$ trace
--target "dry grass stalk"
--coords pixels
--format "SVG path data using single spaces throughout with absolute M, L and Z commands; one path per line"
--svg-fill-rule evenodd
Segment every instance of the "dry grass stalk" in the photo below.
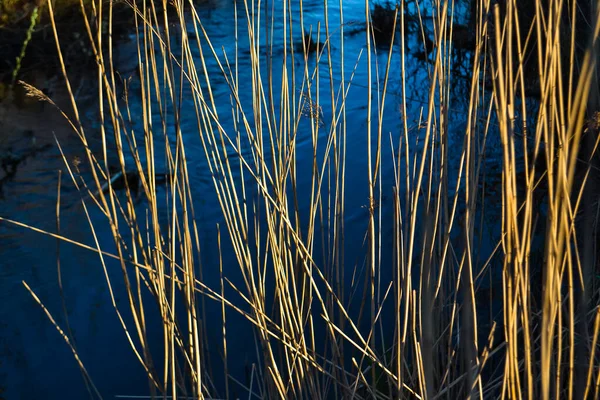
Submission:
M 487 0 L 478 0 L 472 9 L 476 41 L 469 68 L 467 123 L 463 132 L 450 131 L 452 103 L 454 2 L 433 1 L 434 56 L 426 105 L 418 129 L 419 142 L 409 134 L 406 23 L 408 8 L 402 0 L 394 10 L 394 32 L 399 31 L 399 46 L 390 40 L 384 74 L 374 64 L 375 45 L 368 0 L 364 3 L 367 70 L 366 134 L 367 221 L 364 276 L 351 281 L 345 238 L 348 189 L 346 175 L 348 137 L 347 98 L 353 79 L 344 69 L 344 16 L 338 9 L 340 24 L 330 22 L 327 3 L 316 36 L 325 42 L 316 57 L 327 61 L 309 64 L 306 45 L 300 55 L 287 34 L 299 29 L 305 38 L 303 7 L 299 7 L 300 28 L 291 17 L 289 1 L 282 4 L 283 38 L 269 36 L 269 41 L 283 40 L 282 79 L 276 83 L 261 47 L 264 21 L 251 2 L 236 2 L 235 54 L 218 55 L 193 3 L 177 1 L 165 9 L 152 1 L 132 5 L 138 32 L 140 132 L 132 129 L 127 89 L 125 102 L 119 99 L 111 39 L 85 20 L 98 65 L 98 92 L 102 150 L 97 156 L 89 148 L 73 96 L 74 128 L 80 135 L 92 173 L 92 187 L 78 186 L 89 194 L 87 203 L 100 208 L 111 228 L 115 250 L 109 254 L 91 245 L 103 261 L 107 255 L 120 260 L 129 309 L 115 308 L 135 352 L 147 372 L 153 397 L 212 397 L 221 389 L 229 398 L 233 355 L 226 348 L 231 341 L 225 309 L 242 314 L 255 327 L 257 362 L 245 387 L 250 396 L 269 398 L 394 398 L 575 397 L 575 327 L 578 317 L 594 321 L 584 395 L 591 393 L 600 377 L 595 360 L 600 314 L 577 316 L 576 291 L 583 286 L 577 234 L 577 213 L 583 186 L 578 184 L 576 165 L 596 60 L 589 46 L 577 71 L 563 60 L 579 58 L 574 43 L 576 29 L 565 39 L 562 1 L 549 0 L 545 9 L 536 0 L 529 38 L 521 37 L 523 18 L 515 1 L 507 1 L 503 9 Z M 224 228 L 244 284 L 236 285 L 228 279 L 220 257 L 220 288 L 204 284 L 199 232 L 196 220 L 182 120 L 190 117 L 181 112 L 183 87 L 194 107 L 196 126 L 224 222 Z M 482 222 L 489 209 L 483 178 L 490 136 L 499 135 L 502 153 L 502 227 L 496 249 L 501 248 L 503 314 L 486 331 L 480 317 L 487 306 L 478 292 L 496 250 L 481 264 Z M 400 53 L 401 134 L 390 136 L 395 177 L 393 193 L 392 246 L 386 247 L 383 207 L 382 167 L 391 163 L 383 149 L 385 115 L 394 52 Z M 216 371 L 208 357 L 207 324 L 204 298 L 220 304 L 224 371 Z M 540 99 L 535 121 L 527 117 L 525 59 L 533 40 L 536 44 Z M 543 270 L 540 276 L 531 261 L 539 214 L 536 197 L 541 180 L 548 187 Z M 163 354 L 157 354 L 148 338 L 143 291 L 149 291 L 157 302 L 163 329 Z M 308 120 L 313 156 L 310 172 L 299 170 L 297 148 L 301 122 Z M 129 173 L 126 158 L 132 161 L 142 189 L 143 208 L 128 183 L 120 196 L 110 175 Z M 217 78 L 230 87 L 231 109 L 226 116 L 214 93 Z M 167 173 L 166 201 L 158 196 L 157 157 L 165 153 Z M 251 82 L 239 79 L 238 60 L 242 48 L 249 49 Z M 111 17 L 112 8 L 98 3 L 95 9 L 98 20 Z M 111 172 L 107 153 L 117 152 L 119 172 Z M 597 9 L 590 32 L 597 42 L 600 23 Z M 463 134 L 462 148 L 450 148 L 451 135 Z M 226 387 L 216 388 L 212 378 L 223 373 Z M 175 15 L 178 32 L 173 32 L 167 9 Z M 309 190 L 300 190 L 299 179 L 309 180 Z M 577 12 L 570 9 L 573 24 L 582 22 Z M 354 312 L 356 293 L 362 294 L 358 313 Z M 224 127 L 229 114 L 233 115 L 233 129 Z M 322 94 L 323 79 L 329 82 L 329 93 Z M 53 30 L 60 54 L 60 33 Z M 303 58 L 303 68 L 296 67 L 295 58 Z M 540 158 L 549 167 L 539 171 Z M 125 324 L 124 312 L 131 318 L 132 325 Z M 543 290 L 532 294 L 543 279 Z M 31 87 L 31 94 L 48 100 Z M 80 180 L 69 170 L 76 186 Z M 239 304 L 227 298 L 235 294 Z

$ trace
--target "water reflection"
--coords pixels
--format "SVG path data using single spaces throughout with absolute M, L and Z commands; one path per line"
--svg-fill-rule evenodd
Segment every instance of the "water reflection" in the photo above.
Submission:
M 87 392 L 71 353 L 58 334 L 21 285 L 25 279 L 63 327 L 67 326 L 58 284 L 57 259 L 63 276 L 63 293 L 70 327 L 83 360 L 100 391 L 108 396 L 145 393 L 147 386 L 143 371 L 131 351 L 111 304 L 103 271 L 96 254 L 8 224 L 0 223 L 0 263 L 0 299 L 3 305 L 0 309 L 0 388 L 4 386 L 6 398 L 81 398 Z M 346 235 L 348 269 L 360 269 L 364 261 L 363 244 L 369 200 L 367 190 L 367 134 L 366 101 L 369 91 L 366 55 L 359 56 L 365 49 L 365 36 L 358 22 L 364 18 L 363 1 L 345 1 L 344 15 L 347 22 L 343 61 L 341 54 L 341 27 L 331 22 L 330 38 L 325 39 L 322 1 L 304 1 L 304 26 L 316 51 L 328 40 L 332 50 L 332 77 L 327 72 L 328 60 L 313 51 L 306 60 L 298 53 L 284 60 L 284 26 L 276 17 L 272 42 L 268 42 L 267 35 L 261 37 L 259 57 L 270 57 L 274 66 L 262 72 L 274 82 L 281 82 L 284 61 L 301 71 L 306 63 L 312 69 L 317 61 L 322 64 L 318 77 L 300 78 L 295 82 L 304 117 L 298 129 L 298 192 L 309 193 L 314 147 L 319 158 L 323 156 L 331 122 L 336 116 L 329 95 L 321 95 L 318 105 L 313 100 L 317 90 L 324 94 L 341 85 L 340 72 L 344 68 L 347 81 L 352 77 L 346 103 L 348 126 L 346 179 L 352 182 L 346 197 L 346 218 L 351 229 Z M 99 211 L 91 207 L 88 216 L 81 204 L 81 196 L 68 179 L 63 159 L 54 142 L 55 135 L 69 163 L 84 154 L 78 139 L 56 111 L 47 106 L 43 112 L 10 108 L 12 126 L 3 125 L 2 151 L 10 153 L 3 165 L 4 174 L 0 179 L 4 195 L 1 215 L 52 232 L 57 232 L 56 211 L 58 170 L 62 170 L 60 234 L 91 244 L 98 238 L 100 247 L 107 251 L 114 248 L 109 227 L 104 223 L 97 224 L 93 234 L 86 220 L 106 221 Z M 401 104 L 400 56 L 396 50 L 392 56 L 386 111 L 382 116 L 383 135 L 382 148 L 381 186 L 388 195 L 395 183 L 392 154 L 397 155 L 403 133 L 403 111 L 405 107 L 414 153 L 422 149 L 424 131 L 419 123 L 425 117 L 431 73 L 416 52 L 406 54 L 408 104 Z M 215 232 L 217 223 L 224 223 L 215 194 L 211 176 L 204 161 L 204 150 L 198 136 L 196 118 L 186 118 L 182 122 L 186 151 L 194 161 L 189 168 L 190 182 L 194 191 L 204 266 L 217 265 L 219 258 Z M 251 83 L 251 53 L 245 40 L 240 41 L 239 58 L 235 58 L 234 21 L 231 2 L 222 0 L 198 4 L 199 17 L 223 66 L 227 60 L 243 85 Z M 224 128 L 233 131 L 231 90 L 216 59 L 207 56 L 207 77 L 211 82 L 220 120 Z M 123 79 L 129 79 L 129 93 L 139 92 L 135 41 L 119 44 L 117 67 Z M 81 103 L 88 131 L 98 136 L 97 105 L 92 91 Z M 254 359 L 252 336 L 244 340 L 230 340 L 230 351 L 243 359 Z M 448 130 L 464 130 L 467 120 L 464 104 L 456 100 Z M 294 10 L 292 28 L 285 34 L 294 44 L 302 43 L 300 13 Z M 131 128 L 140 132 L 141 103 L 130 95 Z M 195 56 L 212 52 L 201 34 L 188 25 L 189 38 L 198 40 Z M 387 63 L 387 49 L 381 46 L 372 61 L 382 77 Z M 195 115 L 190 87 L 183 91 L 183 114 Z M 384 222 L 391 218 L 391 204 L 387 194 L 377 206 Z M 274 2 L 261 12 L 266 16 L 283 12 L 282 2 Z M 119 266 L 107 259 L 107 269 L 117 283 L 121 280 Z M 240 90 L 242 105 L 252 105 L 252 89 Z M 319 136 L 311 135 L 310 118 L 319 120 Z M 418 48 L 419 36 L 411 35 L 407 47 Z M 462 137 L 451 138 L 450 148 L 461 148 Z M 233 273 L 238 270 L 231 256 L 224 263 Z M 117 288 L 117 302 L 125 302 L 123 288 Z M 339 17 L 335 4 L 329 10 L 331 20 Z M 245 26 L 241 22 L 239 36 L 246 39 Z M 174 36 L 181 35 L 174 24 L 169 28 Z M 36 143 L 32 145 L 31 134 L 23 135 L 23 130 L 32 131 Z M 326 251 L 317 242 L 315 255 Z M 159 161 L 157 168 L 163 176 L 167 172 Z M 213 273 L 206 281 L 216 283 L 218 277 Z M 236 324 L 241 317 L 232 316 L 229 324 Z M 158 328 L 152 339 L 161 342 Z M 312 86 L 311 96 L 306 93 L 309 81 Z M 82 164 L 81 175 L 90 174 Z M 306 214 L 308 202 L 300 206 Z M 237 374 L 245 374 L 242 364 Z M 173 47 L 176 58 L 180 49 Z M 101 143 L 91 143 L 98 150 Z M 460 154 L 450 154 L 452 161 Z

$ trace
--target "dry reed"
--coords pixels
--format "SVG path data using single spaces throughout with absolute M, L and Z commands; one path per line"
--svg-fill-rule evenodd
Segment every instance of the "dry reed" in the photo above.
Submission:
M 597 206 L 596 194 L 584 189 L 592 177 L 598 129 L 584 123 L 597 106 L 599 9 L 589 2 L 589 13 L 584 20 L 577 8 L 586 1 L 533 1 L 533 15 L 523 16 L 515 0 L 494 4 L 488 0 L 475 1 L 471 21 L 475 42 L 469 65 L 467 123 L 462 131 L 451 130 L 454 77 L 454 1 L 432 1 L 430 16 L 410 15 L 425 33 L 425 17 L 433 29 L 428 99 L 421 116 L 408 115 L 407 40 L 409 8 L 414 15 L 415 3 L 400 1 L 392 10 L 394 35 L 387 46 L 376 46 L 369 1 L 364 0 L 364 56 L 367 60 L 367 82 L 354 82 L 345 65 L 345 24 L 341 0 L 334 17 L 325 1 L 321 25 L 306 32 L 302 3 L 282 2 L 282 9 L 267 18 L 255 2 L 235 0 L 235 53 L 227 54 L 214 47 L 193 2 L 159 3 L 149 0 L 132 3 L 136 30 L 139 88 L 120 97 L 110 35 L 112 2 L 97 1 L 92 12 L 95 21 L 109 21 L 105 32 L 82 13 L 97 63 L 98 101 L 102 146 L 96 153 L 90 148 L 74 96 L 72 126 L 81 139 L 92 176 L 85 183 L 64 158 L 69 175 L 82 192 L 82 207 L 99 207 L 112 231 L 115 249 L 108 254 L 98 245 L 79 244 L 97 252 L 104 269 L 106 256 L 115 257 L 121 265 L 129 308 L 114 307 L 135 353 L 147 374 L 152 398 L 207 398 L 232 395 L 231 384 L 246 391 L 249 397 L 278 398 L 597 398 L 600 379 L 596 350 L 600 325 L 597 285 L 583 277 L 595 277 L 595 254 L 584 259 L 580 231 L 593 222 L 581 220 L 581 208 Z M 365 103 L 366 141 L 364 175 L 367 179 L 364 269 L 353 278 L 347 250 L 359 244 L 347 242 L 347 200 L 354 193 L 347 180 L 349 133 L 347 102 L 351 85 L 367 84 Z M 198 226 L 189 172 L 191 158 L 181 124 L 190 118 L 195 123 L 224 223 L 218 230 L 220 284 L 213 288 L 202 278 L 212 266 L 201 265 L 199 229 L 215 229 Z M 257 356 L 247 383 L 230 373 L 237 360 L 227 346 L 234 341 L 227 317 L 231 312 L 241 314 L 254 328 Z M 389 136 L 394 155 L 382 151 L 387 136 L 382 117 L 389 106 L 390 74 L 400 72 L 400 133 Z M 501 205 L 486 192 L 487 142 L 493 139 L 501 143 Z M 162 325 L 162 347 L 147 341 L 147 314 L 156 310 L 145 303 L 144 291 L 154 296 Z M 126 182 L 123 194 L 115 189 L 108 158 L 116 151 L 120 175 L 132 174 L 128 159 L 139 177 L 139 189 Z M 502 311 L 488 324 L 482 323 L 482 312 L 492 307 L 479 287 L 484 284 L 501 293 Z M 299 135 L 309 135 L 313 157 L 308 172 L 298 166 Z M 225 111 L 215 100 L 216 81 L 230 90 L 231 108 Z M 241 280 L 230 279 L 232 265 L 223 266 L 221 245 L 232 252 Z M 159 196 L 157 159 L 166 158 L 166 196 Z M 481 234 L 485 224 L 502 225 L 496 243 L 486 243 Z M 239 59 L 246 49 L 251 62 L 250 81 L 240 80 Z M 382 187 L 382 168 L 394 165 L 394 189 Z M 588 44 L 581 50 L 575 44 L 579 24 L 587 24 Z M 215 301 L 221 313 L 221 323 L 206 320 L 205 311 Z M 533 118 L 525 100 L 532 85 L 539 94 Z M 209 347 L 221 347 L 222 363 L 209 360 Z M 293 46 L 295 37 L 316 38 L 315 45 Z M 281 63 L 273 64 L 273 42 L 282 45 Z M 502 220 L 485 220 L 488 211 L 501 206 Z M 135 95 L 142 108 L 133 116 L 128 99 Z M 375 53 L 388 53 L 383 68 L 375 65 Z M 525 70 L 531 58 L 537 66 L 535 78 Z M 462 148 L 450 148 L 451 136 L 462 138 Z M 182 113 L 183 95 L 196 113 Z M 219 342 L 208 343 L 207 331 L 222 335 Z M 281 81 L 273 81 L 273 67 L 281 68 Z M 283 27 L 276 37 L 271 28 L 275 20 Z M 53 30 L 60 55 L 61 35 Z M 543 254 L 543 263 L 536 265 L 535 254 Z M 534 244 L 535 237 L 543 237 L 541 249 Z M 292 6 L 299 11 L 299 22 L 293 18 Z M 400 63 L 392 66 L 392 54 L 397 54 Z M 68 74 L 63 63 L 62 70 L 70 91 Z M 582 154 L 582 142 L 593 143 Z M 408 124 L 419 118 L 417 130 Z M 493 250 L 480 254 L 483 244 Z

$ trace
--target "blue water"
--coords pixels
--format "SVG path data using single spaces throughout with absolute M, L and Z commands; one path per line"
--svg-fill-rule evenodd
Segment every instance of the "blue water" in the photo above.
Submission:
M 59 252 L 64 299 L 70 327 L 80 356 L 99 391 L 106 399 L 121 395 L 148 395 L 148 386 L 144 371 L 132 352 L 112 306 L 102 265 L 94 253 L 67 243 L 58 244 L 56 239 L 0 221 L 0 398 L 15 399 L 87 398 L 87 390 L 71 351 L 21 283 L 25 281 L 45 304 L 63 330 L 67 329 L 58 282 L 57 259 Z M 60 234 L 94 246 L 94 239 L 78 192 L 74 189 L 52 135 L 56 134 L 69 162 L 84 155 L 79 141 L 54 112 L 48 122 L 34 124 L 37 145 L 50 143 L 53 147 L 23 161 L 16 176 L 4 185 L 0 215 L 56 233 L 55 210 L 58 170 L 62 170 L 61 213 Z M 346 80 L 355 73 L 347 100 L 346 113 L 348 119 L 346 181 L 346 261 L 349 278 L 356 267 L 360 269 L 365 259 L 363 239 L 367 228 L 367 139 L 366 100 L 368 95 L 367 58 L 365 53 L 359 58 L 360 50 L 366 50 L 364 31 L 344 37 Z M 227 235 L 197 130 L 193 104 L 184 89 L 183 113 L 182 130 L 189 160 L 189 174 L 195 200 L 194 206 L 200 231 L 201 255 L 206 281 L 218 288 L 216 223 L 220 223 L 223 237 Z M 390 82 L 383 121 L 381 189 L 383 194 L 380 206 L 383 221 L 390 221 L 394 180 L 393 157 L 402 138 L 400 58 L 397 48 L 391 60 Z M 233 5 L 229 0 L 197 5 L 200 18 L 223 62 L 222 51 L 233 61 L 234 39 Z M 427 64 L 408 52 L 406 62 L 407 104 L 408 126 L 415 126 L 421 113 L 425 116 L 430 82 Z M 239 364 L 231 371 L 243 382 L 245 367 L 255 359 L 253 338 L 248 325 L 230 312 L 228 317 L 230 364 Z M 313 144 L 307 120 L 302 122 L 298 142 L 298 190 L 309 194 Z M 226 129 L 232 129 L 230 91 L 214 60 L 207 65 L 221 121 Z M 332 116 L 326 60 L 323 56 L 320 76 L 321 102 L 324 126 L 320 130 L 318 154 L 322 156 Z M 124 77 L 133 76 L 131 94 L 139 87 L 133 71 L 136 67 L 135 44 L 133 40 L 118 44 L 117 68 Z M 329 7 L 335 89 L 339 87 L 340 55 L 337 2 Z M 98 138 L 98 121 L 93 92 L 87 94 L 83 85 L 82 109 L 89 136 Z M 95 222 L 95 234 L 102 248 L 109 251 L 114 247 L 109 227 L 97 209 L 89 207 L 89 218 Z M 464 132 L 467 119 L 464 94 L 452 101 L 450 129 Z M 324 24 L 322 1 L 305 1 L 305 27 L 315 32 L 319 23 Z M 106 259 L 106 267 L 113 280 L 117 302 L 127 308 L 119 264 Z M 364 1 L 349 0 L 344 3 L 345 21 L 363 21 Z M 249 84 L 250 58 L 241 39 L 238 66 L 241 84 Z M 12 131 L 0 133 L 11 139 L 10 147 L 25 154 L 32 140 Z M 279 83 L 283 51 L 281 43 L 273 42 L 273 81 Z M 239 270 L 233 257 L 225 254 L 224 269 L 234 282 L 240 282 Z M 158 321 L 149 319 L 150 339 L 159 351 L 162 334 Z M 382 77 L 387 59 L 386 48 L 379 48 L 373 62 Z M 413 152 L 422 151 L 422 131 L 415 129 L 410 132 Z M 220 346 L 220 323 L 216 323 L 214 332 L 208 332 L 208 340 Z M 133 94 L 130 99 L 135 128 L 140 105 Z M 242 105 L 250 104 L 250 87 L 240 90 Z M 462 136 L 451 137 L 450 148 L 462 149 Z M 385 222 L 381 230 L 390 232 L 383 240 L 384 247 L 391 239 L 391 223 Z M 42 117 L 35 113 L 23 114 L 21 122 L 46 117 L 49 110 Z M 295 41 L 300 40 L 298 12 L 294 14 Z M 209 320 L 221 321 L 219 311 L 209 310 Z M 450 153 L 450 163 L 456 163 L 460 155 L 459 151 Z M 414 49 L 418 47 L 416 36 L 411 35 L 408 44 Z M 294 66 L 300 70 L 305 62 L 297 56 Z M 274 32 L 281 34 L 282 26 L 276 22 Z M 317 61 L 313 54 L 308 61 L 311 67 Z M 215 350 L 210 356 L 217 360 L 220 354 Z M 92 141 L 91 146 L 99 150 L 100 143 Z M 82 164 L 82 176 L 90 176 Z M 245 38 L 242 22 L 240 36 Z M 359 26 L 350 24 L 347 31 Z M 306 211 L 306 200 L 300 206 Z

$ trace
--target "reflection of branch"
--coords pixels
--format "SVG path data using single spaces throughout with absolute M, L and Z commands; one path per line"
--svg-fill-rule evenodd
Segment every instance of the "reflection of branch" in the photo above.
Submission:
M 0 160 L 0 165 L 5 173 L 6 175 L 0 179 L 0 199 L 4 199 L 3 189 L 3 185 L 13 180 L 16 174 L 18 166 L 29 158 L 34 157 L 40 152 L 45 151 L 51 147 L 50 143 L 46 145 L 35 147 L 24 154 L 18 155 L 9 151 L 1 155 Z
M 116 191 L 123 190 L 127 188 L 137 197 L 139 194 L 142 184 L 140 174 L 137 170 L 127 171 L 124 173 L 120 170 L 113 173 L 107 181 L 102 184 L 101 189 L 102 193 L 108 193 L 111 188 Z M 155 185 L 160 185 L 169 182 L 171 178 L 171 174 L 167 173 L 155 173 L 154 180 Z M 93 194 L 95 197 L 99 195 L 99 191 L 97 189 Z

